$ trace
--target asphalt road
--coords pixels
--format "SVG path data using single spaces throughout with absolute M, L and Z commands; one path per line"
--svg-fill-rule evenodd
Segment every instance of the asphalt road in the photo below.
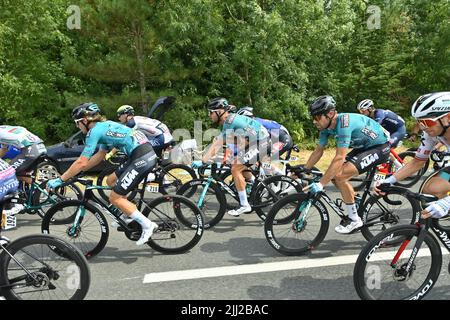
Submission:
M 98 300 L 333 300 L 359 299 L 353 285 L 353 260 L 367 242 L 360 233 L 352 235 L 339 235 L 333 229 L 339 222 L 338 216 L 329 209 L 331 218 L 329 231 L 325 239 L 318 248 L 306 256 L 294 257 L 283 256 L 277 252 L 267 243 L 263 231 L 263 224 L 255 214 L 248 214 L 237 217 L 226 216 L 214 229 L 206 230 L 199 244 L 187 253 L 179 255 L 163 255 L 146 246 L 139 247 L 120 233 L 112 229 L 107 246 L 100 254 L 90 260 L 92 280 L 87 299 Z M 18 215 L 18 228 L 4 232 L 5 236 L 13 239 L 23 235 L 40 232 L 40 217 L 33 215 Z M 450 299 L 450 279 L 447 269 L 449 257 L 444 255 L 440 279 L 426 299 Z M 327 187 L 330 191 L 329 196 L 333 199 L 339 195 L 333 187 Z

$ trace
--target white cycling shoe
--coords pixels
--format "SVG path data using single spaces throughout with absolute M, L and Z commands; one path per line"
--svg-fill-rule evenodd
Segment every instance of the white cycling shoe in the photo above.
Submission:
M 348 234 L 353 232 L 356 231 L 363 226 L 363 223 L 360 217 L 359 216 L 357 221 L 350 220 L 350 221 L 341 222 L 341 224 L 335 227 L 335 231 L 338 233 L 343 234 Z
M 233 210 L 229 210 L 227 213 L 232 216 L 238 216 L 243 213 L 248 213 L 252 211 L 252 209 L 250 205 L 246 206 L 241 206 L 240 208 Z
M 140 246 L 148 242 L 148 241 L 151 237 L 155 229 L 156 230 L 158 227 L 157 223 L 151 222 L 151 224 L 150 228 L 146 228 L 142 229 L 142 233 L 140 239 L 136 241 L 136 245 Z

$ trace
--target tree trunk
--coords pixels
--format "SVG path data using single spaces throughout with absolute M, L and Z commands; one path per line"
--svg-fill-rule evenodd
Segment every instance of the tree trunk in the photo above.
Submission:
M 133 22 L 133 26 L 135 43 L 135 47 L 137 63 L 138 69 L 139 81 L 141 96 L 141 105 L 143 114 L 146 115 L 148 111 L 148 108 L 146 96 L 146 90 L 144 64 L 144 54 L 143 41 L 142 26 L 137 22 Z

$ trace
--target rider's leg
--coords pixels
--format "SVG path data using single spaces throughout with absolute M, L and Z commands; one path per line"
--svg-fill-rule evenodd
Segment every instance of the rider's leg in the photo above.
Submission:
M 357 214 L 357 209 L 355 203 L 355 193 L 353 187 L 349 182 L 350 178 L 359 174 L 357 168 L 350 162 L 345 162 L 341 172 L 337 174 L 333 180 L 333 182 L 340 191 L 343 198 L 343 200 L 347 207 L 347 211 L 350 219 L 354 221 L 360 220 Z
M 430 194 L 434 195 L 440 199 L 445 197 L 447 196 L 447 192 L 450 188 L 450 173 L 442 172 L 441 173 L 434 177 L 429 180 L 425 185 L 423 189 L 423 193 Z

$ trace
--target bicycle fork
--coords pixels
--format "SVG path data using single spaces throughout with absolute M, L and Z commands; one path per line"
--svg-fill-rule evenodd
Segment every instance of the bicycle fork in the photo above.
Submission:
M 403 281 L 410 277 L 415 268 L 414 262 L 427 233 L 426 225 L 417 223 L 416 225 L 419 230 L 419 234 L 416 242 L 407 263 L 402 265 L 398 268 L 397 264 L 400 257 L 411 240 L 411 237 L 404 240 L 390 264 L 390 265 L 395 271 L 394 275 L 397 280 Z
M 73 224 L 68 228 L 67 232 L 70 237 L 77 237 L 79 233 L 81 223 L 83 220 L 85 213 L 85 209 L 84 205 L 80 205 L 77 210 Z

